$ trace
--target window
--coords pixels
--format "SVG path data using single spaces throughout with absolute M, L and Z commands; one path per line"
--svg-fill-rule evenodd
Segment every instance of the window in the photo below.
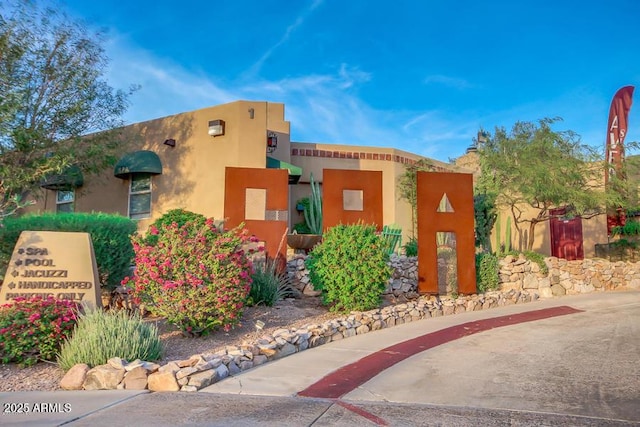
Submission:
M 149 218 L 151 215 L 151 193 L 152 189 L 151 182 L 151 175 L 147 173 L 137 173 L 131 175 L 129 201 L 129 217 L 132 219 L 138 219 Z
M 61 213 L 74 212 L 74 208 L 75 194 L 74 190 L 66 191 L 68 190 L 57 190 L 56 195 L 56 212 Z

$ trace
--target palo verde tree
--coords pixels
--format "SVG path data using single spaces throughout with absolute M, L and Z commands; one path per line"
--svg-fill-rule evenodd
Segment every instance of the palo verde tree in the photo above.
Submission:
M 537 225 L 551 218 L 550 209 L 565 207 L 568 215 L 590 218 L 605 212 L 607 205 L 621 206 L 629 203 L 620 191 L 604 191 L 604 159 L 592 148 L 582 144 L 578 135 L 571 131 L 556 131 L 551 128 L 559 119 L 543 118 L 536 123 L 528 122 L 517 122 L 509 132 L 503 128 L 498 128 L 479 149 L 481 172 L 478 185 L 480 191 L 494 196 L 497 205 L 508 208 L 513 215 L 514 223 L 520 237 L 520 244 L 528 250 L 532 249 Z M 522 230 L 528 225 L 526 235 Z
M 50 174 L 62 173 L 68 166 L 77 165 L 85 173 L 98 172 L 113 164 L 120 139 L 121 117 L 128 107 L 128 92 L 112 89 L 103 78 L 108 61 L 101 45 L 103 34 L 90 32 L 83 24 L 72 20 L 59 11 L 38 6 L 36 2 L 25 0 L 7 0 L 0 9 L 0 218 L 12 213 L 25 203 L 26 197 L 38 189 L 40 181 Z

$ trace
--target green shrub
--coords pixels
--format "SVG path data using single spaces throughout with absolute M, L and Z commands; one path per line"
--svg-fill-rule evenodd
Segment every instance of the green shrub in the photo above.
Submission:
M 485 251 L 492 252 L 490 235 L 497 218 L 496 199 L 495 193 L 480 193 L 474 195 L 475 236 L 475 241 L 476 247 L 480 247 Z
M 476 254 L 476 271 L 477 287 L 478 293 L 482 293 L 493 290 L 497 290 L 499 286 L 499 261 L 496 255 L 487 252 L 484 252 Z
M 137 229 L 136 223 L 131 219 L 118 215 L 99 213 L 45 213 L 43 214 L 31 214 L 18 217 L 8 217 L 3 220 L 3 225 L 0 229 L 0 277 L 3 277 L 9 262 L 16 243 L 22 231 L 30 230 L 35 231 L 86 232 L 90 234 L 96 259 L 100 283 L 109 289 L 113 289 L 119 285 L 123 278 L 127 275 L 134 256 L 133 248 L 130 239 Z
M 173 209 L 164 214 L 151 224 L 150 229 L 153 227 L 158 230 L 158 233 L 161 234 L 163 229 L 172 224 L 175 223 L 180 227 L 189 222 L 195 223 L 201 225 L 205 223 L 206 216 L 182 209 Z M 144 241 L 146 245 L 155 245 L 158 240 L 158 234 L 147 233 Z
M 310 229 L 306 223 L 307 222 L 300 222 L 302 223 L 298 223 L 293 226 L 293 230 L 298 234 L 313 234 Z
M 15 362 L 22 366 L 29 366 L 35 364 L 39 360 L 54 360 L 57 353 L 66 338 L 70 336 L 76 322 L 78 306 L 75 302 L 64 300 L 57 300 L 52 297 L 45 299 L 38 296 L 27 299 L 23 298 L 16 298 L 13 302 L 0 306 L 0 358 L 3 363 Z
M 403 249 L 406 256 L 410 257 L 417 256 L 418 254 L 418 243 L 417 238 L 413 237 L 411 238 L 410 238 L 408 242 L 403 245 Z
M 135 302 L 144 304 L 149 311 L 163 317 L 189 335 L 203 335 L 219 328 L 229 329 L 239 322 L 243 306 L 247 299 L 251 281 L 252 263 L 241 247 L 250 242 L 258 242 L 255 238 L 250 237 L 247 230 L 240 226 L 228 231 L 220 231 L 213 223 L 213 219 L 207 219 L 203 225 L 198 222 L 188 222 L 181 227 L 174 223 L 164 228 L 162 233 L 152 226 L 149 233 L 158 235 L 158 242 L 153 246 L 145 245 L 145 240 L 139 237 L 132 238 L 136 255 L 134 276 L 123 281 L 124 286 L 128 286 Z
M 539 266 L 541 273 L 545 275 L 548 274 L 548 267 L 544 261 L 544 255 L 538 253 L 533 251 L 524 251 L 522 252 L 513 250 L 503 255 L 503 256 L 510 255 L 517 257 L 523 255 L 528 260 L 535 263 Z
M 296 204 L 296 210 L 303 213 L 302 218 L 302 222 L 294 224 L 293 229 L 296 233 L 301 234 L 312 234 L 308 224 L 307 225 L 306 218 L 304 212 L 311 209 L 309 197 L 305 197 L 298 200 Z M 303 208 L 300 210 L 298 209 Z
M 637 241 L 631 241 L 627 239 L 622 238 L 620 239 L 609 243 L 609 246 L 614 249 L 618 248 L 621 249 L 638 249 L 639 245 Z
M 286 270 L 279 269 L 277 261 L 271 258 L 267 258 L 266 260 L 258 262 L 254 262 L 254 272 L 252 275 L 252 281 L 249 292 L 248 305 L 258 305 L 263 304 L 267 306 L 272 306 L 279 301 L 286 297 L 294 295 L 292 282 Z
M 548 267 L 544 260 L 545 257 L 543 255 L 536 252 L 530 251 L 525 251 L 523 253 L 526 259 L 530 260 L 532 262 L 536 263 L 540 268 L 540 272 L 545 275 L 549 274 L 548 273 Z
M 131 316 L 124 310 L 106 312 L 99 309 L 90 311 L 80 316 L 72 335 L 63 345 L 57 359 L 59 366 L 66 371 L 78 363 L 84 363 L 92 367 L 105 364 L 109 358 L 119 357 L 128 361 L 139 359 L 146 361 L 155 361 L 161 359 L 163 350 L 156 326 L 145 322 L 137 315 Z
M 358 224 L 356 225 L 339 225 L 331 228 L 324 233 L 322 242 L 313 248 L 306 262 L 310 272 L 310 278 L 314 288 L 321 291 L 324 304 L 329 305 L 331 311 L 369 310 L 379 306 L 383 292 L 392 273 L 391 268 L 387 265 L 388 254 L 383 251 L 384 242 L 381 236 L 377 234 L 374 226 Z
M 612 236 L 636 236 L 640 235 L 640 221 L 634 219 L 630 219 L 626 221 L 625 226 L 616 226 L 612 227 L 611 232 Z

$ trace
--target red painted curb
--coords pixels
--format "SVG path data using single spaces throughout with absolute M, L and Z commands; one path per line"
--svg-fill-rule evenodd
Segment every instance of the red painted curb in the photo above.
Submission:
M 418 353 L 451 341 L 491 329 L 554 317 L 582 312 L 583 311 L 567 306 L 550 308 L 470 322 L 450 327 L 405 341 L 383 349 L 369 355 L 351 364 L 344 366 L 299 392 L 297 396 L 336 399 L 350 392 L 377 375 L 382 371 Z
M 356 406 L 339 400 L 334 403 L 372 422 L 376 425 L 383 426 L 388 426 L 387 421 Z

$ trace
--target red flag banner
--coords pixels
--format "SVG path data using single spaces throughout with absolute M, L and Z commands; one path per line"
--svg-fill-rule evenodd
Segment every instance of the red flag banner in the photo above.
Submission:
M 623 160 L 624 162 L 624 140 L 627 132 L 628 124 L 628 116 L 632 103 L 632 98 L 634 90 L 634 86 L 625 86 L 617 91 L 613 98 L 610 109 L 608 121 L 606 144 L 605 150 L 607 166 L 605 169 L 605 186 L 607 186 L 610 179 L 621 171 Z M 607 228 L 608 234 L 611 234 L 612 227 L 618 225 L 624 225 L 624 214 L 614 211 L 607 214 Z

